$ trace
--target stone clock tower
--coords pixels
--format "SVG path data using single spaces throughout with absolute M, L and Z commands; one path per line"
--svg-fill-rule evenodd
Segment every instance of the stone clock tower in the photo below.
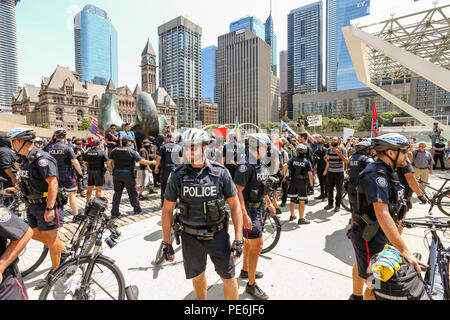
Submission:
M 142 91 L 146 92 L 151 94 L 155 92 L 157 88 L 156 77 L 156 71 L 157 67 L 156 62 L 156 55 L 151 45 L 150 41 L 149 39 L 141 55 L 141 65 L 142 87 Z

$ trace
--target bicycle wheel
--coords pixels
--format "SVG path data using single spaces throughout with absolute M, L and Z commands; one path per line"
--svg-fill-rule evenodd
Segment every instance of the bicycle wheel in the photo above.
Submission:
M 20 252 L 18 266 L 21 273 L 22 277 L 26 277 L 38 268 L 42 263 L 45 259 L 47 255 L 49 250 L 47 246 L 46 246 L 40 242 L 31 239 L 21 253 Z
M 125 300 L 125 281 L 122 273 L 116 264 L 108 258 L 100 255 L 95 262 L 91 276 L 88 281 L 85 292 L 81 295 L 80 290 L 84 275 L 91 260 L 91 255 L 77 257 L 73 259 L 66 264 L 60 267 L 55 273 L 50 282 L 42 291 L 38 300 Z
M 348 192 L 345 190 L 343 190 L 342 195 L 341 205 L 346 211 L 351 212 L 351 207 L 350 202 L 348 198 Z
M 437 205 L 440 211 L 445 214 L 445 215 L 450 216 L 450 190 L 447 190 L 447 191 L 440 195 L 437 200 Z
M 277 216 L 270 216 L 270 212 L 266 211 L 263 218 L 263 240 L 264 242 L 263 247 L 262 254 L 270 252 L 276 246 L 279 241 L 281 234 L 281 222 Z
M 154 261 L 156 265 L 160 265 L 161 264 L 164 262 L 163 249 L 163 245 L 162 242 L 158 250 Z M 171 234 L 171 242 L 169 243 L 173 244 L 174 238 L 174 232 L 172 229 Z

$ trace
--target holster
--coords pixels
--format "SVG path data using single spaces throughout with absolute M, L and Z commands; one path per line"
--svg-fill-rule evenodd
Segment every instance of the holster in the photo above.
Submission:
M 67 204 L 68 202 L 68 196 L 66 192 L 63 188 L 59 188 L 58 193 L 56 198 L 56 202 L 58 206 L 63 206 Z
M 178 215 L 175 215 L 174 217 L 174 221 L 172 227 L 172 228 L 174 232 L 175 240 L 177 245 L 180 245 L 181 241 L 180 240 L 181 230 L 181 226 L 179 222 Z
M 365 224 L 362 236 L 363 239 L 369 242 L 373 240 L 373 239 L 377 233 L 380 227 L 378 223 L 378 221 L 372 221 L 368 215 L 365 214 L 361 217 Z

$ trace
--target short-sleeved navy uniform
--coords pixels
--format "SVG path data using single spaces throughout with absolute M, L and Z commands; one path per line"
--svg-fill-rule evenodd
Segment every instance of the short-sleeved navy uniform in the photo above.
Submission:
M 105 163 L 108 161 L 108 157 L 105 151 L 95 147 L 88 149 L 84 154 L 83 160 L 87 162 L 88 166 L 87 165 L 88 181 L 88 186 L 103 187 L 104 183 Z
M 73 173 L 73 167 L 71 161 L 72 160 L 77 158 L 72 147 L 67 144 L 63 141 L 57 141 L 49 145 L 45 150 L 56 159 L 58 167 L 59 176 L 58 177 L 61 184 L 67 192 L 72 192 L 77 191 L 77 187 L 76 178 Z
M 262 237 L 262 210 L 264 206 L 262 205 L 258 208 L 248 208 L 249 203 L 261 203 L 265 200 L 262 195 L 259 197 L 259 201 L 250 201 L 252 190 L 260 189 L 261 184 L 268 179 L 269 175 L 267 168 L 251 157 L 247 159 L 246 164 L 240 164 L 236 170 L 234 180 L 235 184 L 244 187 L 243 194 L 247 212 L 252 221 L 253 228 L 250 230 L 244 229 L 243 232 L 244 237 L 248 239 L 258 239 Z
M 110 154 L 109 159 L 114 161 L 113 181 L 114 187 L 113 203 L 111 213 L 115 217 L 119 216 L 119 207 L 123 189 L 126 188 L 129 196 L 130 202 L 134 209 L 135 213 L 141 210 L 137 190 L 134 172 L 136 163 L 142 160 L 141 156 L 134 150 L 129 147 L 116 147 Z
M 295 157 L 289 160 L 287 164 L 290 171 L 289 173 L 291 178 L 289 187 L 288 192 L 288 196 L 294 203 L 298 203 L 298 201 L 303 201 L 308 202 L 307 189 L 308 181 L 308 172 L 312 172 L 312 167 L 310 162 L 307 158 Z
M 180 165 L 179 159 L 183 157 L 183 151 L 181 146 L 172 142 L 170 142 L 162 145 L 158 151 L 157 155 L 161 157 L 160 166 L 161 176 L 160 180 L 161 184 L 161 203 L 165 202 L 164 201 L 164 195 L 167 184 L 168 179 L 170 174 Z
M 8 240 L 17 241 L 26 233 L 29 228 L 29 226 L 16 216 L 4 208 L 0 207 L 0 258 L 6 250 Z M 26 289 L 22 277 L 20 273 L 16 273 L 13 267 L 10 265 L 2 274 L 3 279 L 0 285 L 0 300 L 28 300 Z
M 22 179 L 27 179 L 30 183 L 32 190 L 31 194 L 26 194 L 24 189 L 22 190 L 25 197 L 29 200 L 33 200 L 46 199 L 48 192 L 48 184 L 45 180 L 49 177 L 58 177 L 58 169 L 56 160 L 49 154 L 35 147 L 29 153 L 25 162 L 21 164 L 21 169 L 19 173 Z M 27 209 L 27 216 L 28 222 L 31 228 L 38 228 L 39 231 L 48 231 L 57 229 L 63 226 L 63 207 L 55 203 L 55 216 L 53 220 L 47 223 L 44 218 L 45 211 L 47 207 L 45 201 L 42 203 L 34 204 L 30 204 Z
M 377 161 L 368 165 L 360 175 L 360 179 L 358 187 L 360 207 L 356 211 L 355 215 L 360 217 L 366 213 L 372 221 L 376 221 L 376 217 L 373 204 L 379 202 L 393 205 L 396 198 L 396 193 L 401 199 L 403 196 L 404 189 L 399 187 L 395 187 L 391 179 L 393 173 L 393 169 L 381 160 Z M 389 240 L 380 227 L 375 237 L 369 243 L 362 238 L 363 229 L 357 223 L 352 227 L 351 237 L 356 257 L 358 269 L 358 273 L 361 278 L 367 279 L 370 273 L 368 270 L 369 261 L 372 256 L 382 251 L 386 244 L 389 244 Z
M 0 147 L 0 177 L 6 179 L 6 181 L 4 182 L 0 182 L 0 188 L 3 189 L 13 186 L 11 178 L 6 174 L 5 170 L 11 170 L 12 174 L 16 175 L 16 170 L 14 166 L 14 162 L 16 162 L 16 158 L 15 154 L 10 148 L 6 147 Z M 4 201 L 4 205 L 7 206 L 12 202 L 12 198 L 8 199 L 7 197 Z
M 356 210 L 357 200 L 357 190 L 356 190 L 360 173 L 366 168 L 368 164 L 374 162 L 372 158 L 365 154 L 361 153 L 357 153 L 349 160 L 349 174 L 348 193 L 350 204 L 353 212 Z
M 203 229 L 207 230 L 210 228 L 205 220 L 204 204 L 210 201 L 222 198 L 227 199 L 236 196 L 237 190 L 229 173 L 224 166 L 206 160 L 203 168 L 199 169 L 195 169 L 188 165 L 181 165 L 170 175 L 165 194 L 165 200 L 172 202 L 178 201 L 185 203 L 189 208 L 189 217 L 184 217 L 180 216 L 179 219 L 181 223 L 195 229 Z M 221 231 L 215 232 L 213 240 L 199 240 L 194 236 L 183 232 L 181 236 L 185 271 L 187 279 L 192 279 L 198 276 L 206 270 L 207 256 L 208 254 L 215 266 L 216 272 L 224 279 L 232 279 L 235 275 L 235 266 L 233 258 L 230 256 L 231 250 L 231 246 L 229 234 L 223 229 Z

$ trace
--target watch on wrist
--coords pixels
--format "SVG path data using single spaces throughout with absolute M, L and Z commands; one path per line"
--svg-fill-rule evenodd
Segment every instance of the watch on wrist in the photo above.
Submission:
M 55 207 L 51 208 L 48 208 L 47 206 L 46 211 L 51 211 L 55 210 Z

